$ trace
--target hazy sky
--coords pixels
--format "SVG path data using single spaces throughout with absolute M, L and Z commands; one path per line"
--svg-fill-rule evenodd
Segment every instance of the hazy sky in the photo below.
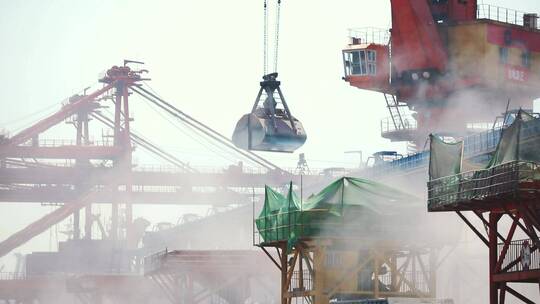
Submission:
M 41 115 L 25 117 L 45 108 L 42 114 L 58 108 L 61 101 L 85 87 L 96 83 L 99 73 L 114 65 L 120 65 L 125 58 L 144 61 L 152 79 L 149 83 L 162 97 L 228 136 L 232 133 L 237 120 L 251 109 L 262 73 L 262 0 L 120 1 L 29 0 L 25 1 L 0 0 L 0 67 L 1 99 L 0 127 L 12 131 L 28 125 Z M 383 95 L 355 89 L 340 79 L 343 73 L 341 50 L 347 43 L 347 28 L 371 26 L 390 28 L 389 1 L 344 0 L 334 1 L 310 0 L 283 0 L 279 69 L 282 88 L 294 115 L 302 121 L 308 134 L 308 141 L 300 151 L 306 153 L 310 167 L 355 166 L 358 158 L 342 153 L 347 150 L 363 150 L 366 155 L 379 150 L 396 149 L 403 152 L 404 144 L 397 145 L 380 138 L 379 120 L 387 116 Z M 222 159 L 186 138 L 178 129 L 169 126 L 140 99 L 131 102 L 134 117 L 133 128 L 188 161 L 197 165 L 228 165 L 230 161 Z M 0 221 L 0 240 L 29 223 L 48 210 L 35 205 L 19 207 L 13 212 L 14 205 L 0 206 L 0 213 L 12 221 Z M 494 1 L 490 3 L 525 11 L 540 12 L 540 4 L 537 0 L 511 1 Z M 295 166 L 297 154 L 263 155 L 283 166 Z M 24 251 L 47 249 L 48 235 L 23 247 Z M 182 210 L 174 206 L 161 220 L 175 221 Z M 58 131 L 49 137 L 68 137 L 66 131 Z M 96 128 L 93 135 L 97 140 L 101 135 L 101 128 Z M 140 163 L 151 161 L 140 155 Z

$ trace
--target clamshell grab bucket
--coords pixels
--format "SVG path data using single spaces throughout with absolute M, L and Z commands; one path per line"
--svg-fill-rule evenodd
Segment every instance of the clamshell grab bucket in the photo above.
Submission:
M 292 153 L 306 142 L 307 136 L 303 127 L 299 120 L 293 117 L 282 93 L 280 87 L 280 83 L 277 79 L 278 73 L 274 73 L 263 76 L 263 80 L 260 84 L 260 89 L 251 112 L 241 117 L 237 124 L 232 137 L 232 141 L 237 147 L 241 149 L 274 152 L 287 152 Z
M 270 117 L 261 115 L 259 117 L 256 113 L 244 115 L 238 122 L 234 131 L 232 139 L 233 143 L 241 149 L 250 150 L 278 152 L 287 152 L 291 153 L 302 146 L 305 142 L 307 138 L 302 125 L 297 119 L 292 118 L 296 131 L 291 124 L 290 118 L 284 117 L 274 117 L 275 127 Z

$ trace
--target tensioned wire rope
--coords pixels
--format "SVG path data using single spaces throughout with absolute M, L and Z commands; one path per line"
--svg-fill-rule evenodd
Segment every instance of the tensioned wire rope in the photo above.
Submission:
M 256 154 L 252 152 L 242 150 L 234 146 L 230 139 L 190 116 L 159 97 L 158 95 L 151 92 L 142 87 L 132 87 L 132 90 L 156 105 L 178 119 L 188 124 L 213 140 L 224 146 L 245 158 L 264 167 L 265 169 L 283 171 L 276 165 Z
M 232 152 L 224 149 L 223 146 L 211 141 L 202 134 L 196 129 L 191 126 L 182 120 L 178 120 L 182 126 L 179 126 L 176 121 L 172 120 L 155 108 L 156 105 L 151 102 L 145 98 L 142 98 L 145 102 L 151 109 L 177 129 L 185 135 L 199 144 L 211 152 L 217 155 L 221 158 L 227 161 L 233 162 L 237 161 L 236 155 L 232 154 Z M 192 134 L 191 134 L 184 129 L 189 129 Z M 197 134 L 199 138 L 195 138 L 194 134 Z M 204 140 L 207 144 L 203 143 Z M 229 154 L 229 157 L 226 155 Z
M 196 128 L 196 133 L 200 132 L 214 140 L 218 143 L 211 143 L 215 146 L 220 148 L 224 143 L 214 136 L 209 132 L 196 127 L 194 123 L 189 121 L 182 117 L 178 113 L 174 113 L 176 108 L 171 109 L 166 106 L 158 101 L 153 100 L 147 96 L 139 92 L 135 89 L 134 91 L 141 95 L 141 96 L 145 98 L 156 106 L 167 112 L 172 116 L 177 118 L 184 123 L 192 128 Z M 248 160 L 264 167 L 269 168 L 263 164 L 247 157 Z M 222 157 L 225 155 L 217 153 Z M 231 149 L 233 147 L 227 146 Z M 219 142 L 221 145 L 218 145 Z
M 165 151 L 159 147 L 143 136 L 139 134 L 134 130 L 131 130 L 130 136 L 132 141 L 146 150 L 151 153 L 151 156 L 156 156 L 163 160 L 187 172 L 196 172 L 196 170 L 192 168 L 186 163 L 180 160 L 173 155 Z M 98 113 L 93 113 L 92 116 L 93 117 L 107 126 L 114 129 L 114 121 L 102 114 Z
M 264 0 L 263 7 L 264 14 L 263 37 L 263 69 L 264 75 L 268 75 L 268 61 L 269 45 L 268 40 L 269 36 L 268 34 L 269 24 L 268 26 L 269 20 L 268 0 Z M 281 0 L 277 0 L 276 3 L 275 13 L 274 36 L 273 73 L 277 72 L 278 63 L 279 45 L 280 22 L 281 10 Z
M 13 119 L 9 121 L 0 123 L 0 128 L 11 125 L 20 125 L 16 123 L 23 123 L 24 121 L 24 125 L 14 129 L 8 130 L 15 134 L 24 129 L 25 129 L 28 124 L 28 120 L 40 114 L 40 117 L 31 121 L 30 122 L 30 126 L 49 116 L 57 111 L 56 106 L 61 105 L 69 100 L 69 98 L 65 98 L 59 102 L 52 103 L 32 113 L 23 116 L 16 119 Z M 92 87 L 98 83 L 97 81 L 90 86 L 86 87 L 88 88 Z M 77 92 L 76 94 L 85 92 L 85 89 L 84 89 Z
M 153 105 L 151 102 L 143 98 L 143 100 L 148 107 L 157 114 L 179 131 L 189 138 L 202 146 L 206 149 L 215 154 L 221 158 L 227 161 L 233 162 L 237 161 L 233 158 L 227 157 L 223 152 L 228 153 L 224 149 L 222 152 L 218 151 L 202 141 L 203 140 L 212 145 L 219 148 L 220 147 L 212 143 L 203 137 L 204 136 L 199 135 L 197 131 L 187 124 L 181 121 L 182 126 L 179 126 L 178 123 L 172 120 L 157 109 Z M 196 137 L 185 130 L 187 128 L 193 133 L 198 134 L 199 138 Z

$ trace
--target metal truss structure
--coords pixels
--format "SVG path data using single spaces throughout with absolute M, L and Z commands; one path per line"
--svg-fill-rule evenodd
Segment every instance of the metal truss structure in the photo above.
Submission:
M 328 304 L 332 300 L 343 300 L 364 298 L 373 299 L 384 297 L 433 298 L 436 294 L 436 270 L 438 266 L 438 249 L 426 247 L 417 248 L 381 241 L 376 244 L 372 242 L 364 242 L 360 239 L 316 238 L 318 239 L 302 239 L 292 248 L 288 248 L 288 242 L 284 241 L 258 244 L 279 270 L 281 274 L 281 304 L 303 303 Z
M 261 253 L 251 250 L 211 250 L 207 251 L 199 250 L 183 250 L 181 251 L 161 252 L 145 258 L 145 275 L 150 278 L 158 285 L 169 300 L 171 304 L 184 303 L 188 304 L 207 303 L 244 303 L 248 299 L 262 298 L 267 300 L 276 294 L 272 289 L 272 282 L 277 282 L 278 274 L 271 266 Z M 251 284 L 256 282 L 257 286 Z
M 533 304 L 534 302 L 513 288 L 510 284 L 523 283 L 540 284 L 540 241 L 538 236 L 540 232 L 540 182 L 538 178 L 538 164 L 528 162 L 514 161 L 474 173 L 465 173 L 455 176 L 451 176 L 428 182 L 430 211 L 455 212 L 479 238 L 489 250 L 489 291 L 490 304 L 505 304 L 507 293 L 528 304 Z M 469 212 L 481 221 L 482 228 L 476 227 L 470 219 L 465 216 L 465 212 Z
M 72 217 L 72 241 L 92 241 L 92 225 L 97 221 L 92 211 L 94 204 L 111 204 L 111 223 L 105 229 L 103 223 L 99 223 L 102 239 L 114 242 L 128 252 L 135 250 L 141 236 L 133 219 L 133 204 L 166 205 L 211 205 L 216 207 L 239 206 L 251 203 L 255 193 L 260 193 L 266 183 L 278 187 L 300 178 L 253 153 L 239 149 L 226 137 L 162 99 L 144 85 L 146 70 L 133 70 L 125 60 L 124 65 L 111 67 L 100 80 L 102 87 L 92 92 L 73 96 L 56 112 L 12 136 L 0 136 L 0 203 L 38 203 L 55 205 L 56 209 L 0 242 L 0 258 L 68 217 Z M 237 159 L 255 165 L 247 168 L 235 164 L 225 169 L 214 169 L 204 173 L 132 131 L 133 118 L 130 114 L 130 100 L 133 94 L 146 100 L 162 112 L 180 121 L 192 131 L 235 155 Z M 68 279 L 70 290 L 77 295 L 81 303 L 99 303 L 114 280 L 150 280 L 132 277 L 135 273 L 117 273 L 112 274 L 79 274 L 75 277 L 60 279 L 59 287 Z M 0 289 L 9 287 L 3 298 L 31 302 L 33 286 L 40 292 L 39 285 L 45 278 L 25 275 L 24 279 L 10 277 L 0 281 Z M 135 148 L 142 149 L 163 160 L 169 167 L 150 168 L 134 165 L 133 154 Z M 64 122 L 74 125 L 74 140 L 46 139 L 46 134 L 50 129 Z M 93 128 L 98 125 L 111 131 L 111 135 L 99 142 L 91 139 Z M 29 299 L 24 300 L 9 286 L 18 286 L 25 289 Z M 310 176 L 304 176 L 304 181 L 315 183 L 328 177 L 314 174 Z M 112 117 L 108 117 L 102 110 L 105 106 L 113 109 Z
M 122 66 L 115 66 L 108 70 L 101 80 L 103 87 L 92 93 L 73 96 L 59 111 L 10 137 L 3 138 L 0 144 L 0 202 L 55 203 L 60 207 L 0 243 L 0 256 L 3 256 L 67 217 L 74 215 L 73 239 L 91 238 L 92 204 L 107 203 L 112 205 L 112 220 L 109 239 L 130 238 L 133 204 L 207 204 L 214 205 L 245 204 L 251 202 L 253 189 L 266 184 L 283 185 L 296 177 L 255 154 L 237 149 L 227 138 L 163 100 L 142 86 L 144 70 L 132 70 L 126 63 Z M 182 121 L 251 162 L 262 168 L 256 172 L 246 172 L 240 167 L 226 169 L 216 173 L 201 172 L 132 132 L 130 125 L 133 119 L 129 114 L 129 99 L 131 94 L 137 94 L 155 103 L 157 107 Z M 133 168 L 132 155 L 135 145 L 158 156 L 173 166 L 174 170 L 148 170 Z M 48 140 L 40 139 L 41 135 L 54 126 L 65 121 L 75 124 L 76 136 L 74 141 Z M 98 122 L 113 130 L 112 138 L 103 142 L 90 141 L 90 121 Z M 114 108 L 114 117 L 110 119 L 98 110 L 111 101 Z M 80 227 L 82 209 L 86 217 L 84 231 Z M 120 221 L 119 206 L 124 208 L 126 221 Z M 313 176 L 315 182 L 321 176 Z

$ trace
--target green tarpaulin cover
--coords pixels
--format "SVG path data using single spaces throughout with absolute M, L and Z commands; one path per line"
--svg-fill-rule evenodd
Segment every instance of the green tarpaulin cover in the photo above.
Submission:
M 540 154 L 538 151 L 521 149 L 521 139 L 523 131 L 523 127 L 524 123 L 535 118 L 524 111 L 519 111 L 516 118 L 511 125 L 502 131 L 502 134 L 496 150 L 487 166 L 489 168 L 508 162 L 521 160 L 522 161 L 540 161 Z
M 430 180 L 438 179 L 439 178 L 458 174 L 461 172 L 463 147 L 463 141 L 455 143 L 447 143 L 445 142 L 437 136 L 432 134 L 430 137 L 430 150 L 429 173 Z
M 517 161 L 533 161 L 540 162 L 540 153 L 534 150 L 528 149 L 520 149 L 522 143 L 520 139 L 523 132 L 523 127 L 525 122 L 535 119 L 532 115 L 520 110 L 517 114 L 515 119 L 510 126 L 502 130 L 502 134 L 497 147 L 489 162 L 485 168 L 491 168 L 508 162 Z M 463 142 L 451 143 L 445 142 L 437 136 L 432 134 L 430 137 L 430 150 L 429 173 L 430 180 L 434 180 L 439 178 L 456 175 L 462 172 Z
M 536 118 L 520 109 L 511 125 L 503 129 L 496 149 L 487 165 L 480 169 L 469 172 L 459 172 L 457 163 L 462 157 L 457 148 L 443 142 L 434 136 L 431 137 L 432 141 L 430 155 L 430 176 L 428 209 L 432 210 L 461 202 L 465 202 L 473 200 L 480 200 L 504 193 L 511 193 L 517 189 L 516 183 L 520 180 L 531 179 L 540 179 L 538 172 L 532 169 L 531 163 L 540 163 L 540 154 L 533 140 L 524 140 L 528 126 L 527 122 Z M 510 175 L 508 170 L 514 170 L 517 176 Z
M 292 183 L 286 196 L 266 186 L 264 207 L 255 222 L 260 235 L 265 242 L 282 241 L 287 240 L 290 248 L 299 237 L 312 237 L 327 235 L 349 237 L 353 234 L 367 233 L 377 225 L 387 225 L 382 218 L 387 217 L 405 217 L 409 214 L 423 210 L 423 204 L 419 198 L 412 196 L 390 187 L 369 180 L 347 177 L 343 177 L 332 183 L 318 193 L 301 202 L 292 189 Z

